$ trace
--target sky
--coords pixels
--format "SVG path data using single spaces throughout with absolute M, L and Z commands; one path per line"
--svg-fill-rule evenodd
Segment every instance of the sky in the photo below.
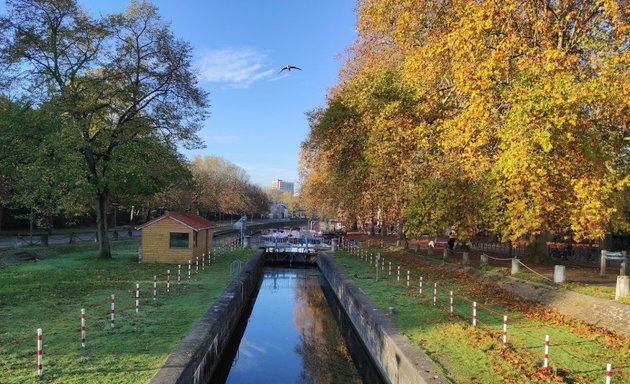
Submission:
M 210 93 L 210 115 L 199 134 L 205 141 L 206 149 L 180 152 L 190 159 L 195 156 L 220 156 L 244 169 L 253 183 L 269 188 L 275 178 L 298 183 L 298 162 L 301 142 L 306 139 L 309 130 L 305 113 L 325 104 L 327 90 L 337 82 L 339 69 L 343 64 L 346 50 L 356 37 L 355 27 L 354 0 L 153 0 L 163 20 L 170 23 L 174 35 L 191 43 L 194 51 L 194 63 L 199 72 L 200 86 Z M 79 0 L 79 4 L 93 15 L 123 11 L 129 4 L 129 0 Z M 299 66 L 303 71 L 279 72 L 286 65 Z M 0 13 L 5 13 L 4 1 L 0 2 Z

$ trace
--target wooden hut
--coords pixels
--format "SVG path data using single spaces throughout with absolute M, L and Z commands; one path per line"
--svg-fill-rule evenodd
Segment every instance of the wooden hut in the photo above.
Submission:
M 187 264 L 189 259 L 194 262 L 196 256 L 201 259 L 203 253 L 208 254 L 212 249 L 212 244 L 214 223 L 198 215 L 188 212 L 168 211 L 163 215 L 138 227 L 142 232 L 141 242 L 142 262 L 156 262 L 178 264 Z

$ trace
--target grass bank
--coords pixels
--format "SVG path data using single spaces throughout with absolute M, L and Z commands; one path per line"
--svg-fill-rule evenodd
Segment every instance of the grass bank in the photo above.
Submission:
M 607 362 L 613 365 L 613 382 L 624 382 L 630 379 L 630 340 L 622 335 L 563 316 L 534 302 L 514 296 L 490 281 L 476 277 L 463 271 L 429 264 L 414 256 L 374 249 L 372 253 L 380 252 L 385 261 L 384 268 L 379 271 L 380 279 L 375 281 L 376 270 L 367 257 L 361 258 L 343 251 L 335 252 L 334 259 L 369 297 L 390 316 L 410 342 L 428 354 L 439 364 L 450 379 L 458 383 L 527 383 L 540 382 L 563 383 L 596 383 L 604 381 Z M 550 335 L 549 370 L 542 369 L 545 335 Z M 503 315 L 508 315 L 507 347 L 503 347 Z M 477 302 L 477 327 L 472 326 L 472 301 Z M 454 291 L 453 316 L 450 315 L 449 291 Z M 438 282 L 437 306 L 433 303 L 434 285 Z M 419 276 L 423 276 L 423 293 L 419 291 Z M 401 278 L 397 279 L 397 268 L 401 265 Z M 407 287 L 407 271 L 410 271 L 410 283 Z M 390 276 L 388 267 L 391 261 L 393 268 Z
M 230 263 L 234 260 L 248 261 L 254 251 L 238 250 L 217 256 L 216 262 L 195 274 L 193 265 L 192 279 L 187 278 L 187 266 L 182 266 L 182 283 L 177 285 L 177 265 L 136 263 L 137 243 L 113 243 L 113 260 L 101 260 L 97 258 L 96 244 L 66 245 L 58 255 L 47 254 L 45 259 L 8 266 L 0 271 L 0 382 L 5 383 L 146 383 L 154 375 L 177 345 L 223 291 L 231 278 Z M 38 378 L 36 371 L 36 330 L 43 327 L 43 378 Z M 81 347 L 80 332 L 80 308 L 86 308 L 86 348 Z M 111 294 L 116 297 L 116 320 L 114 329 L 110 325 Z M 140 283 L 141 300 L 139 313 L 135 312 L 135 283 Z M 153 275 L 158 275 L 157 300 L 153 300 Z M 171 271 L 170 293 L 166 292 L 166 269 Z M 39 249 L 33 248 L 28 251 L 36 255 Z

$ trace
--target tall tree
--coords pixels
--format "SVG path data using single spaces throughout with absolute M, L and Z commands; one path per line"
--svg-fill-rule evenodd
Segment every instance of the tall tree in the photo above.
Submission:
M 174 37 L 167 26 L 160 18 L 155 7 L 144 1 L 133 1 L 124 13 L 93 19 L 80 9 L 74 0 L 8 0 L 7 5 L 8 15 L 0 19 L 0 61 L 3 80 L 12 87 L 19 87 L 52 103 L 62 119 L 61 128 L 64 139 L 59 150 L 80 153 L 83 160 L 83 177 L 90 186 L 96 213 L 99 244 L 99 258 L 111 258 L 107 227 L 107 212 L 113 187 L 112 160 L 123 143 L 140 142 L 146 139 L 162 141 L 168 145 L 181 141 L 188 147 L 200 146 L 201 140 L 196 134 L 200 121 L 206 116 L 207 96 L 197 85 L 195 76 L 191 69 L 191 48 L 189 44 Z

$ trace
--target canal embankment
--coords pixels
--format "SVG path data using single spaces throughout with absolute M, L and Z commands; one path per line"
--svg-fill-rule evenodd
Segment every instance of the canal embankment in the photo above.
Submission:
M 316 261 L 320 270 L 326 279 L 357 334 L 365 346 L 383 377 L 391 383 L 447 383 L 445 379 L 439 376 L 437 366 L 419 350 L 410 345 L 390 319 L 370 301 L 368 297 L 342 272 L 326 254 L 320 254 Z M 196 384 L 208 382 L 217 368 L 217 364 L 230 342 L 230 338 L 247 307 L 256 296 L 258 283 L 265 265 L 265 254 L 260 250 L 255 255 L 226 289 L 222 296 L 218 299 L 168 359 L 162 368 L 151 381 L 152 384 L 181 383 L 192 383 Z

